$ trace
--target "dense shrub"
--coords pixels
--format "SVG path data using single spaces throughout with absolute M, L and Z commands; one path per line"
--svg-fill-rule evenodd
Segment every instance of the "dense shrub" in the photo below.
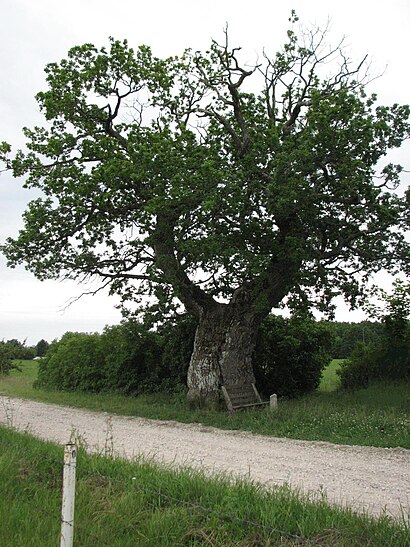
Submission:
M 352 353 L 348 360 L 343 363 L 338 373 L 341 380 L 341 387 L 345 389 L 358 389 L 366 387 L 373 380 L 399 380 L 410 378 L 410 323 L 400 334 L 392 332 L 387 326 L 384 334 L 378 341 L 368 344 L 359 344 Z
M 390 306 L 390 313 L 386 315 L 383 321 L 384 329 L 384 336 L 378 347 L 379 352 L 378 367 L 377 371 L 380 378 L 385 378 L 397 380 L 410 377 L 410 322 L 407 318 L 410 313 L 401 302 L 398 302 Z M 406 297 L 410 301 L 410 294 Z M 410 307 L 410 303 L 406 304 Z
M 147 392 L 168 391 L 180 390 L 185 384 L 195 334 L 196 322 L 187 316 L 182 316 L 166 323 L 156 332 L 150 331 L 145 325 L 135 322 L 126 322 L 118 326 L 106 328 L 102 336 L 103 345 L 106 358 L 107 376 L 112 382 L 109 388 L 116 389 L 128 394 L 135 394 Z
M 45 358 L 41 361 L 36 386 L 70 391 L 75 390 L 96 392 L 105 391 L 115 391 L 130 395 L 165 390 L 175 390 L 184 384 L 189 360 L 188 354 L 191 342 L 188 334 L 186 323 L 178 322 L 163 328 L 160 333 L 150 331 L 143 324 L 133 321 L 129 321 L 116 326 L 107 327 L 101 335 L 96 334 L 66 333 L 59 341 L 55 341 L 50 345 Z
M 393 291 L 390 296 L 381 290 L 385 310 L 381 313 L 377 308 L 372 312 L 380 317 L 383 328 L 382 335 L 375 341 L 367 345 L 363 345 L 355 350 L 349 359 L 340 370 L 341 384 L 343 388 L 350 389 L 365 387 L 371 380 L 402 380 L 410 377 L 410 285 L 398 280 L 393 285 Z
M 182 386 L 186 386 L 187 373 L 193 348 L 197 322 L 189 316 L 182 316 L 173 321 L 166 324 L 159 330 L 162 341 L 162 368 L 167 371 L 172 389 L 177 389 Z
M 133 395 L 145 392 L 154 392 L 160 390 L 167 373 L 161 366 L 161 339 L 157 333 L 149 331 L 145 326 L 137 322 L 132 321 L 106 328 L 101 337 L 102 346 L 105 357 L 105 380 L 104 389 L 120 391 L 125 394 Z
M 41 363 L 37 385 L 61 390 L 106 391 L 116 391 L 131 395 L 149 392 L 179 390 L 186 384 L 186 377 L 194 342 L 196 322 L 188 317 L 180 317 L 164 325 L 155 333 L 140 323 L 131 321 L 105 329 L 102 335 L 92 334 L 66 333 L 59 342 L 53 342 Z M 329 360 L 327 352 L 330 342 L 329 330 L 323 325 L 309 320 L 295 319 L 288 320 L 280 317 L 269 317 L 264 322 L 258 336 L 254 359 L 257 383 L 261 391 L 267 394 L 276 393 L 282 396 L 296 396 L 314 390 L 319 384 L 321 372 Z
M 375 359 L 376 355 L 374 345 L 358 343 L 352 352 L 349 359 L 340 364 L 340 368 L 337 372 L 341 380 L 341 388 L 350 390 L 365 388 L 368 386 L 371 377 L 376 366 Z
M 8 343 L 0 341 L 0 375 L 7 375 L 14 369 L 21 370 L 17 364 L 13 361 L 14 357 L 12 349 Z
M 40 362 L 37 386 L 46 387 L 62 390 L 71 391 L 75 390 L 97 392 L 104 388 L 104 375 L 105 361 L 101 343 L 101 336 L 97 334 L 89 334 L 68 332 L 64 334 L 60 341 L 55 341 L 50 345 L 46 357 Z
M 325 324 L 298 317 L 287 319 L 275 316 L 269 316 L 263 323 L 258 335 L 257 342 L 253 358 L 254 364 L 254 370 L 258 388 L 266 396 L 276 392 L 279 396 L 296 397 L 314 390 L 319 386 L 322 370 L 330 361 L 329 351 L 332 343 L 331 333 Z

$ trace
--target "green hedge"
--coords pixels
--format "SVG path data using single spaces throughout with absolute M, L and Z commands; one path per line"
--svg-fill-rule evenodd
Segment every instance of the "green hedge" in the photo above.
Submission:
M 38 378 L 35 386 L 48 387 L 65 391 L 87 391 L 98 392 L 103 389 L 105 378 L 104 372 L 105 360 L 101 345 L 101 336 L 97 334 L 91 334 L 68 332 L 59 341 L 55 341 L 50 345 L 46 357 L 40 362 Z
M 106 328 L 101 337 L 101 343 L 105 357 L 105 383 L 104 388 L 108 390 L 117 390 L 123 393 L 131 395 L 159 390 L 161 386 L 164 372 L 161 366 L 162 345 L 160 336 L 156 333 L 148 330 L 141 324 L 136 322 L 128 322 L 123 324 Z
M 287 319 L 276 316 L 269 316 L 263 323 L 258 335 L 256 347 L 253 358 L 255 375 L 258 389 L 267 396 L 275 392 L 280 396 L 293 397 L 302 395 L 315 390 L 319 385 L 322 371 L 329 363 L 331 358 L 329 353 L 333 341 L 331 332 L 325 323 L 318 323 L 312 320 L 298 317 Z
M 143 324 L 130 321 L 117 326 L 107 327 L 102 334 L 67 333 L 58 341 L 52 343 L 45 358 L 41 361 L 37 386 L 62 390 L 77 390 L 94 392 L 115 391 L 131 395 L 159 391 L 177 391 L 184 387 L 195 335 L 196 322 L 186 316 L 165 324 L 156 332 L 148 330 Z M 304 319 L 286 319 L 271 316 L 265 320 L 259 333 L 253 358 L 255 375 L 260 392 L 267 394 L 276 393 L 280 396 L 297 396 L 313 390 L 319 385 L 322 368 L 331 360 L 327 352 L 332 339 L 328 330 L 323 324 Z

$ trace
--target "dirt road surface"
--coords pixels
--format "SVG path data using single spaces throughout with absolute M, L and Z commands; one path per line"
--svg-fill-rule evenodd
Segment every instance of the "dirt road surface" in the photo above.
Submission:
M 221 472 L 259 482 L 267 486 L 287 484 L 314 497 L 325 492 L 329 502 L 378 515 L 384 512 L 396 518 L 409 518 L 410 508 L 410 450 L 337 445 L 331 443 L 303 441 L 269 437 L 243 432 L 220 430 L 195 424 L 185 424 L 114 415 L 0 396 L 0 423 L 7 424 L 20 431 L 25 430 L 40 438 L 62 444 L 67 443 L 73 430 L 85 441 L 90 451 L 100 451 L 112 441 L 115 453 L 128 459 L 141 454 L 158 462 L 174 466 L 187 466 L 203 470 L 210 474 Z

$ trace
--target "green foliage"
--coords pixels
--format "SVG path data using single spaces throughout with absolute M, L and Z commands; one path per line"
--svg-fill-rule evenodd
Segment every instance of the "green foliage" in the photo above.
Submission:
M 169 376 L 175 387 L 185 386 L 188 368 L 193 349 L 197 322 L 191 317 L 187 316 L 183 316 L 171 321 L 166 322 L 159 331 L 162 341 L 162 359 L 163 367 L 169 371 Z
M 275 393 L 280 396 L 293 397 L 314 391 L 319 385 L 322 371 L 330 361 L 331 335 L 330 331 L 325 325 L 311 320 L 298 317 L 287 319 L 280 317 L 270 316 L 264 320 L 258 335 L 256 347 L 254 354 L 254 371 L 259 389 L 267 395 Z
M 104 391 L 115 391 L 130 395 L 168 390 L 174 391 L 184 384 L 189 357 L 187 353 L 179 353 L 184 346 L 188 349 L 186 339 L 182 340 L 183 327 L 177 327 L 175 333 L 169 326 L 163 329 L 161 334 L 151 331 L 142 324 L 135 321 L 129 321 L 116 326 L 107 327 L 101 335 L 96 334 L 66 333 L 60 340 L 52 343 L 45 357 L 40 364 L 37 386 L 63 390 L 99 392 Z M 177 343 L 182 343 L 178 351 Z
M 378 349 L 374 344 L 370 345 L 359 343 L 352 352 L 348 360 L 344 361 L 337 373 L 339 375 L 341 382 L 341 387 L 344 389 L 360 389 L 368 387 L 370 379 L 375 375 L 376 365 L 375 360 L 379 358 Z
M 11 370 L 19 368 L 13 361 L 13 355 L 12 350 L 8 344 L 0 341 L 0 375 L 5 375 L 9 374 Z
M 46 66 L 47 89 L 36 96 L 46 122 L 44 127 L 24 128 L 28 148 L 9 158 L 10 148 L 5 142 L 0 145 L 0 157 L 17 177 L 26 177 L 25 186 L 41 189 L 43 197 L 33 200 L 24 215 L 25 226 L 16 239 L 10 239 L 1 247 L 11 266 L 22 263 L 39 278 L 98 276 L 126 301 L 149 294 L 163 305 L 175 304 L 175 297 L 198 317 L 201 305 L 222 298 L 230 299 L 240 287 L 250 289 L 253 305 L 265 313 L 287 297 L 291 306 L 317 306 L 326 311 L 333 296 L 340 293 L 354 304 L 360 296 L 368 275 L 383 268 L 408 267 L 407 202 L 394 191 L 400 180 L 401 165 L 380 164 L 389 149 L 399 147 L 408 134 L 410 109 L 407 105 L 376 106 L 376 95 L 365 96 L 365 75 L 347 59 L 344 49 L 326 50 L 324 33 L 315 29 L 302 32 L 300 38 L 292 26 L 286 45 L 274 56 L 261 55 L 257 68 L 241 61 L 239 49 L 213 42 L 206 52 L 185 51 L 179 56 L 157 59 L 146 45 L 133 50 L 127 42 L 111 39 L 107 48 L 86 44 L 72 48 L 61 62 Z
M 40 357 L 44 357 L 46 354 L 50 344 L 46 341 L 47 340 L 42 339 L 36 344 L 35 350 L 36 356 Z
M 37 386 L 63 390 L 75 390 L 96 392 L 105 391 L 116 391 L 131 395 L 164 391 L 179 391 L 185 384 L 187 371 L 193 348 L 196 326 L 196 321 L 186 316 L 166 323 L 154 333 L 141 323 L 130 321 L 105 329 L 102 335 L 92 334 L 66 333 L 59 342 L 52 343 L 45 358 L 41 361 Z M 258 338 L 254 359 L 257 383 L 265 394 L 276 393 L 281 396 L 297 396 L 315 390 L 320 382 L 321 372 L 330 359 L 328 353 L 331 338 L 328 329 L 321 324 L 310 320 L 294 319 L 288 320 L 278 317 L 269 317 L 264 322 Z
M 333 358 L 340 359 L 345 359 L 349 357 L 356 346 L 359 342 L 368 343 L 375 341 L 383 334 L 383 324 L 379 321 L 363 321 L 359 323 L 339 322 L 332 322 L 334 321 L 325 323 L 332 333 L 332 344 L 331 353 Z
M 40 363 L 37 387 L 51 387 L 55 389 L 71 391 L 79 390 L 97 392 L 104 388 L 104 356 L 101 345 L 100 335 L 68 332 L 64 334 L 60 341 L 53 341 L 49 348 L 47 355 Z
M 410 322 L 404 333 L 402 331 L 399 337 L 391 335 L 387 328 L 383 336 L 376 342 L 371 343 L 367 345 L 363 344 L 359 344 L 352 353 L 348 360 L 343 362 L 338 373 L 340 375 L 342 387 L 346 389 L 359 389 L 367 386 L 371 381 L 384 379 L 393 380 L 398 380 L 405 379 L 410 377 Z
M 5 341 L 7 342 L 2 341 L 1 344 L 5 345 L 12 359 L 29 360 L 35 356 L 35 352 L 34 348 L 25 345 L 25 341 L 21 342 L 16 339 L 12 339 Z
M 166 380 L 167 372 L 161 366 L 161 340 L 157 334 L 148 330 L 140 323 L 132 321 L 115 326 L 106 328 L 100 338 L 105 360 L 104 373 L 104 389 L 113 390 L 132 395 L 148 392 L 158 391 Z
M 393 289 L 392 294 L 388 294 L 383 290 L 378 290 L 385 303 L 385 310 L 382 314 L 382 320 L 385 326 L 386 333 L 391 336 L 396 340 L 406 340 L 408 336 L 408 331 L 410 316 L 410 282 L 406 283 L 400 280 L 396 280 L 393 285 Z
M 342 386 L 347 389 L 355 389 L 367 386 L 370 381 L 387 379 L 392 380 L 398 380 L 410 378 L 410 284 L 405 284 L 401 282 L 395 282 L 392 294 L 388 295 L 383 291 L 379 291 L 382 295 L 385 304 L 384 311 L 377 313 L 382 321 L 383 331 L 381 336 L 376 340 L 366 345 L 362 344 L 355 349 L 349 359 L 342 366 L 339 372 Z
M 11 370 L 15 369 L 19 370 L 19 366 L 13 361 L 20 360 L 32 359 L 34 356 L 34 349 L 29 347 L 25 346 L 25 342 L 20 342 L 16 339 L 11 339 L 6 341 L 0 341 L 0 374 L 9 374 Z

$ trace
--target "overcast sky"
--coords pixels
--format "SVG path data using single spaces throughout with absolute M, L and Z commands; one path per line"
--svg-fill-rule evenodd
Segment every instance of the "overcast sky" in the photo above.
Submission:
M 224 26 L 228 22 L 231 43 L 243 47 L 252 62 L 263 48 L 274 53 L 284 41 L 290 12 L 294 8 L 303 24 L 326 24 L 329 17 L 331 21 L 330 39 L 335 43 L 345 34 L 353 58 L 359 58 L 367 53 L 373 60 L 373 74 L 381 73 L 387 67 L 383 77 L 370 84 L 382 103 L 410 103 L 410 90 L 408 38 L 410 19 L 410 2 L 406 0 L 345 0 L 341 2 L 314 0 L 255 0 L 248 2 L 237 0 L 182 0 L 146 2 L 135 0 L 69 0 L 1 0 L 2 26 L 0 37 L 0 139 L 9 142 L 15 149 L 24 145 L 21 127 L 43 123 L 33 96 L 45 87 L 43 69 L 47 63 L 60 60 L 73 45 L 91 42 L 98 46 L 106 45 L 109 35 L 119 39 L 127 38 L 132 46 L 148 43 L 158 57 L 178 54 L 188 46 L 196 50 L 208 48 L 212 38 L 221 39 Z M 51 340 L 70 330 L 93 332 L 120 321 L 120 314 L 115 308 L 116 300 L 103 294 L 93 297 L 85 297 L 63 311 L 68 300 L 80 294 L 85 289 L 70 282 L 40 282 L 22 268 L 12 270 L 6 267 L 4 257 L 0 256 L 0 339 L 18 338 L 34 344 L 41 338 Z M 8 236 L 15 236 L 22 225 L 21 215 L 33 194 L 21 188 L 22 181 L 13 179 L 7 172 L 0 175 L 0 242 Z M 398 161 L 410 169 L 410 147 L 406 145 L 392 155 L 392 161 Z M 360 312 L 350 313 L 341 305 L 337 317 L 341 320 L 359 320 L 364 317 Z M 382 274 L 379 279 L 381 285 L 387 281 Z

